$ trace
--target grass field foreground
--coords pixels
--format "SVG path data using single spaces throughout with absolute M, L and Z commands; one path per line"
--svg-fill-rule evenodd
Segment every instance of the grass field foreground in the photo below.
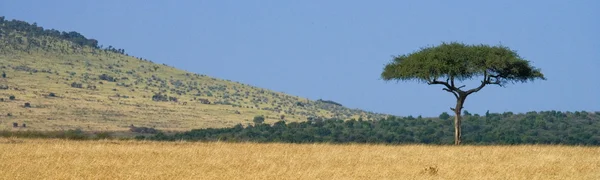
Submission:
M 409 145 L 404 146 L 362 145 L 293 144 L 222 143 L 162 142 L 122 141 L 81 141 L 2 138 L 0 142 L 0 179 L 600 179 L 600 147 L 552 146 L 463 146 L 459 147 L 447 146 Z

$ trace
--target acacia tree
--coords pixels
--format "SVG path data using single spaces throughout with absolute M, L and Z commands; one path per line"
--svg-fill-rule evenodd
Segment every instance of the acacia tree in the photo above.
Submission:
M 456 115 L 454 120 L 455 128 L 455 145 L 461 145 L 461 111 L 467 96 L 479 91 L 487 85 L 496 85 L 503 87 L 508 83 L 524 82 L 531 81 L 538 79 L 547 80 L 540 70 L 530 65 L 528 61 L 522 58 L 514 51 L 504 46 L 474 45 L 467 45 L 462 43 L 452 42 L 435 46 L 422 48 L 418 51 L 394 57 L 391 63 L 386 64 L 381 75 L 382 79 L 386 81 L 396 80 L 397 81 L 409 81 L 414 80 L 432 85 L 443 85 L 443 90 L 452 93 L 457 100 L 455 108 L 450 108 Z M 462 89 L 466 86 L 457 83 L 474 78 L 480 78 L 481 82 L 478 86 L 471 89 Z

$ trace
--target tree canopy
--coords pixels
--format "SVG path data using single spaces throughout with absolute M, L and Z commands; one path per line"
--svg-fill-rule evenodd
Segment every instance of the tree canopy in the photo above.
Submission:
M 411 53 L 394 57 L 393 61 L 385 66 L 381 75 L 383 79 L 387 81 L 391 80 L 406 81 L 414 80 L 431 84 L 441 84 L 446 85 L 448 90 L 455 91 L 460 91 L 463 86 L 456 86 L 454 81 L 461 81 L 473 79 L 475 77 L 482 77 L 482 84 L 477 88 L 471 89 L 470 93 L 476 92 L 486 85 L 491 84 L 502 86 L 508 83 L 523 82 L 532 81 L 536 79 L 546 79 L 540 70 L 530 65 L 529 61 L 522 58 L 513 50 L 505 46 L 473 45 L 468 45 L 461 43 L 453 42 L 451 43 L 443 43 L 438 46 L 428 47 L 422 48 L 418 51 Z

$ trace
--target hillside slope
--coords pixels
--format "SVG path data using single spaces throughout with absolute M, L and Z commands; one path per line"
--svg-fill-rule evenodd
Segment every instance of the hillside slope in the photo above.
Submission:
M 8 21 L 0 17 L 0 95 L 0 129 L 13 129 L 13 123 L 26 124 L 28 129 L 37 130 L 55 130 L 80 128 L 84 130 L 126 130 L 129 125 L 151 127 L 166 130 L 186 130 L 200 128 L 233 126 L 240 123 L 244 125 L 251 123 L 255 116 L 264 115 L 266 124 L 283 119 L 287 121 L 303 121 L 309 118 L 332 118 L 348 119 L 352 118 L 375 119 L 383 118 L 387 115 L 347 108 L 333 101 L 312 100 L 239 83 L 181 70 L 164 64 L 160 65 L 148 60 L 127 55 L 123 49 L 117 49 L 111 46 L 104 48 L 95 39 L 88 39 L 76 32 L 62 32 L 55 30 L 49 30 L 23 21 L 15 20 Z

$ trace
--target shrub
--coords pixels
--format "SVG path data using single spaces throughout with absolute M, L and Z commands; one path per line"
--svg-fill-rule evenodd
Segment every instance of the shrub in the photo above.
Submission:
M 144 133 L 155 134 L 159 132 L 159 131 L 153 128 L 143 127 L 136 127 L 132 125 L 131 127 L 130 125 L 130 131 L 133 132 L 140 133 Z
M 133 138 L 136 140 L 142 140 L 146 139 L 146 137 L 142 135 L 138 135 Z
M 2 78 L 6 78 L 6 73 L 4 71 L 2 74 Z
M 167 95 L 164 95 L 160 93 L 158 93 L 152 96 L 152 98 L 153 101 L 167 101 L 169 100 Z
M 17 98 L 13 95 L 12 95 L 10 96 L 9 97 L 10 100 L 15 100 Z
M 71 87 L 76 88 L 81 88 L 84 86 L 80 83 L 74 82 L 71 84 Z
M 81 129 L 78 129 L 74 130 L 68 130 L 64 132 L 59 133 L 57 136 L 59 138 L 69 139 L 74 140 L 82 140 L 87 139 L 87 137 Z
M 447 120 L 451 117 L 450 116 L 447 112 L 444 112 L 439 115 L 439 119 L 446 120 Z
M 99 79 L 108 81 L 115 82 L 116 80 L 115 78 L 111 76 L 106 74 L 103 74 L 99 76 Z
M 27 103 L 24 103 L 24 108 L 31 108 L 31 104 L 29 102 L 25 102 Z
M 56 97 L 56 94 L 52 92 L 50 92 L 48 96 L 51 97 Z
M 96 139 L 112 139 L 112 134 L 109 132 L 100 132 L 96 134 Z
M 257 124 L 261 124 L 265 121 L 265 117 L 262 115 L 258 116 L 255 116 L 253 120 L 254 123 Z

